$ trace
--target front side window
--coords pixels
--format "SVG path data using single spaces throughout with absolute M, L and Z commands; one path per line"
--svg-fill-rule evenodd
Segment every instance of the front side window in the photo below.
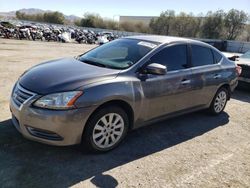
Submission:
M 187 46 L 185 45 L 173 45 L 175 46 L 170 46 L 165 48 L 156 54 L 152 57 L 151 58 L 151 62 L 161 64 L 167 66 L 167 70 L 170 71 L 179 70 L 187 68 Z
M 210 65 L 214 63 L 213 56 L 211 49 L 206 47 L 195 45 L 191 45 L 192 53 L 192 63 L 195 68 L 197 66 Z
M 143 41 L 135 39 L 118 39 L 113 41 L 96 48 L 84 54 L 78 58 L 81 61 L 90 64 L 105 67 L 117 69 L 125 69 L 131 66 L 136 63 L 143 57 L 148 53 L 159 45 L 159 44 L 160 43 Z

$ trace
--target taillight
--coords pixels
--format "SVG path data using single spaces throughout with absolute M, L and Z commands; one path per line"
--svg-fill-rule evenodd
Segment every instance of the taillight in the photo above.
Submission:
M 239 77 L 242 72 L 242 67 L 241 67 L 237 65 L 236 66 L 236 72 Z

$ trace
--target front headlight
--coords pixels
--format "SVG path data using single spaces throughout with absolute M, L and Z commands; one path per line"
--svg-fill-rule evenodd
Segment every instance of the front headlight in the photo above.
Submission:
M 71 92 L 66 92 L 50 94 L 42 97 L 35 102 L 34 105 L 34 106 L 42 108 L 53 109 L 70 109 L 75 107 L 74 105 L 75 101 L 84 93 L 81 91 L 69 91 Z

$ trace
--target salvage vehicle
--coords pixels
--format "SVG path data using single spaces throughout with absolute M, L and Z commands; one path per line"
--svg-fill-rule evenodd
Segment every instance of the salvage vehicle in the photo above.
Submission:
M 109 42 L 108 37 L 107 35 L 98 35 L 97 38 L 97 44 L 102 45 Z
M 239 87 L 242 88 L 250 90 L 250 50 L 248 51 L 242 55 L 240 56 L 236 59 L 236 63 L 242 68 L 242 72 L 239 78 L 238 77 L 239 83 Z
M 237 89 L 243 89 L 250 90 L 250 50 L 242 54 L 238 53 L 222 52 L 229 60 L 235 61 L 238 66 L 241 70 L 240 71 L 241 73 L 238 79 L 238 84 Z
M 81 143 L 83 147 L 96 152 L 105 152 L 117 147 L 125 137 L 129 130 L 168 118 L 207 108 L 210 113 L 217 115 L 221 114 L 238 82 L 239 70 L 234 62 L 229 60 L 219 51 L 215 48 L 202 42 L 183 38 L 146 35 L 148 36 L 136 36 L 117 39 L 76 57 L 53 60 L 33 67 L 22 74 L 13 88 L 10 103 L 13 124 L 22 135 L 31 140 L 53 145 L 61 146 L 77 144 Z

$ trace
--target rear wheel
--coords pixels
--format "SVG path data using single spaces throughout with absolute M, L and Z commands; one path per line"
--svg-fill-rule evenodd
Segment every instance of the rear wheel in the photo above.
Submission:
M 223 87 L 219 89 L 216 94 L 210 106 L 209 110 L 212 114 L 217 115 L 221 113 L 224 109 L 226 105 L 227 101 L 229 97 L 228 98 L 229 93 L 227 89 Z
M 85 130 L 83 135 L 82 144 L 86 148 L 91 151 L 98 152 L 103 152 L 111 150 L 117 146 L 119 145 L 119 144 L 123 139 L 126 135 L 128 130 L 129 124 L 128 116 L 122 108 L 115 106 L 108 106 L 110 107 L 103 108 L 94 113 L 86 125 Z

